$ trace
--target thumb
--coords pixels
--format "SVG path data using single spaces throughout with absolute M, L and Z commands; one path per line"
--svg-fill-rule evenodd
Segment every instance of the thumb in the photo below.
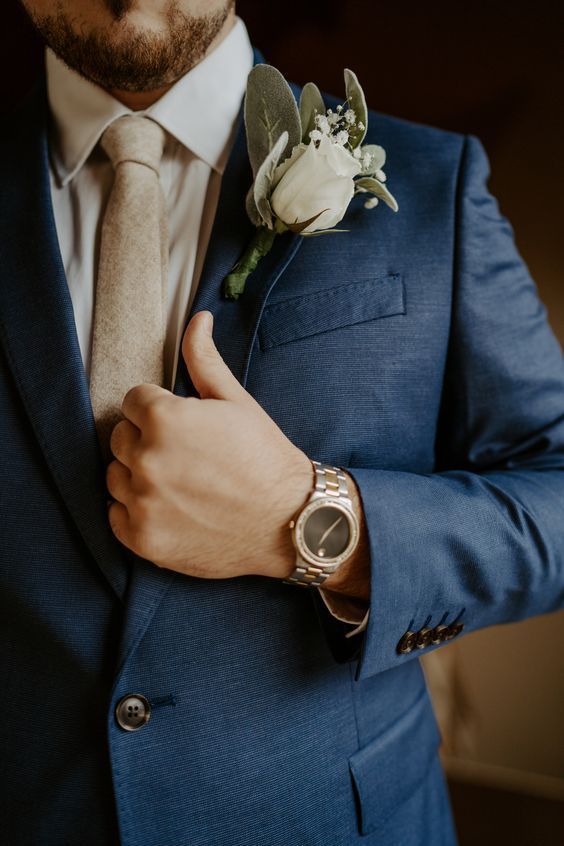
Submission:
M 226 364 L 219 353 L 213 340 L 213 314 L 207 310 L 195 313 L 189 322 L 182 341 L 182 353 L 191 379 L 201 399 L 212 398 L 219 399 L 240 400 L 245 391 Z

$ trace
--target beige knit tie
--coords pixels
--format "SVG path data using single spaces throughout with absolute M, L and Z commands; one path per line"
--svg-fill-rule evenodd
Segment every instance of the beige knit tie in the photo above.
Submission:
M 168 277 L 168 237 L 165 200 L 159 178 L 159 170 L 165 138 L 164 130 L 151 119 L 137 115 L 125 115 L 115 120 L 104 132 L 100 142 L 115 170 L 113 185 L 102 223 L 100 253 L 95 302 L 90 377 L 90 394 L 98 436 L 107 463 L 114 458 L 108 446 L 112 429 L 123 416 L 121 406 L 124 396 L 130 388 L 144 382 L 164 385 L 164 348 L 166 328 Z

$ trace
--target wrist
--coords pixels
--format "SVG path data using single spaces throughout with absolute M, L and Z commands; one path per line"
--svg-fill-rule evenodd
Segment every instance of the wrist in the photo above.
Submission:
M 341 468 L 347 480 L 347 484 L 353 510 L 357 518 L 359 527 L 359 540 L 357 546 L 352 555 L 341 564 L 333 574 L 326 578 L 320 589 L 326 590 L 365 600 L 369 598 L 370 564 L 368 538 L 365 517 L 358 487 L 354 479 L 345 469 Z
M 313 482 L 306 502 L 302 504 L 288 525 L 294 550 L 292 555 L 294 563 L 292 573 L 284 581 L 306 587 L 321 587 L 331 578 L 330 589 L 343 589 L 337 574 L 345 572 L 347 585 L 349 581 L 349 569 L 346 565 L 356 560 L 355 552 L 360 540 L 360 523 L 359 516 L 363 517 L 361 501 L 353 479 L 343 468 L 315 460 L 308 459 L 313 470 Z
M 266 556 L 260 564 L 260 574 L 280 579 L 284 579 L 291 575 L 295 567 L 296 553 L 288 524 L 307 502 L 314 487 L 314 472 L 312 462 L 305 453 L 298 451 L 295 462 L 285 476 L 285 484 L 279 488 L 282 495 L 274 510 L 275 514 L 273 521 L 275 527 L 271 554 Z

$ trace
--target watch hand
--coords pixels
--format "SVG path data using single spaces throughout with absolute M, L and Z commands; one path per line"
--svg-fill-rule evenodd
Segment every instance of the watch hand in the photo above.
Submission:
M 344 519 L 343 516 L 339 516 L 333 524 L 324 532 L 319 541 L 318 544 L 320 546 L 329 533 L 333 530 L 338 523 Z

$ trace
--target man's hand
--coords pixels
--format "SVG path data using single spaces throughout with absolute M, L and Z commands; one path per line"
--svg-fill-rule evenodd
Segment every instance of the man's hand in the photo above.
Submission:
M 290 441 L 256 401 L 240 384 L 222 359 L 206 326 L 208 312 L 198 312 L 190 320 L 182 342 L 182 352 L 191 378 L 200 397 L 181 398 L 154 384 L 144 383 L 128 390 L 121 407 L 125 418 L 113 428 L 109 447 L 117 458 L 107 466 L 106 480 L 109 493 L 116 501 L 109 506 L 109 521 L 118 540 L 137 554 L 159 566 L 201 578 L 227 578 L 252 573 L 285 579 L 293 571 L 295 555 L 287 522 L 306 501 L 313 486 L 313 469 L 310 459 Z

